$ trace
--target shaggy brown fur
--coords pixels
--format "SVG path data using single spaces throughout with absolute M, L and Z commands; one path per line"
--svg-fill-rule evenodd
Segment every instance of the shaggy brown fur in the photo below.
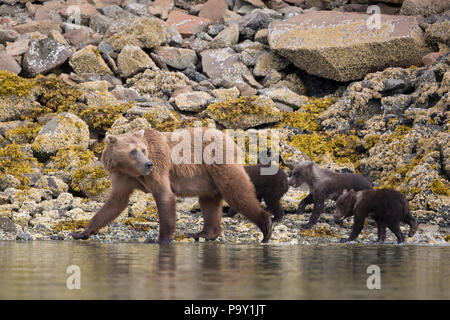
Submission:
M 264 200 L 268 210 L 274 215 L 273 221 L 281 221 L 284 216 L 284 211 L 279 201 L 288 190 L 287 176 L 285 172 L 279 168 L 275 174 L 266 174 L 268 175 L 261 174 L 261 168 L 271 166 L 271 164 L 265 165 L 259 164 L 257 165 L 249 165 L 244 167 L 255 188 L 257 197 L 259 201 Z M 237 212 L 230 208 L 226 216 L 233 217 Z
M 364 190 L 356 192 L 352 189 L 348 193 L 346 189 L 336 202 L 336 210 L 334 215 L 336 219 L 344 219 L 354 215 L 354 223 L 351 234 L 348 239 L 342 239 L 341 242 L 353 241 L 357 238 L 364 225 L 365 218 L 370 217 L 376 221 L 378 230 L 378 242 L 384 242 L 386 234 L 386 226 L 396 235 L 399 244 L 404 241 L 404 236 L 400 230 L 400 222 L 404 222 L 410 226 L 409 237 L 413 236 L 417 228 L 417 220 L 411 216 L 408 202 L 404 196 L 398 191 L 391 189 L 381 189 L 377 190 Z
M 127 205 L 130 196 L 135 189 L 151 192 L 157 204 L 160 226 L 159 243 L 167 243 L 173 239 L 176 214 L 175 208 L 176 196 L 191 197 L 198 197 L 204 221 L 204 229 L 199 233 L 192 235 L 196 240 L 200 237 L 210 240 L 216 239 L 221 234 L 222 198 L 233 208 L 242 213 L 259 227 L 263 233 L 263 242 L 267 242 L 271 235 L 271 220 L 269 215 L 262 209 L 257 201 L 254 188 L 242 165 L 238 163 L 239 151 L 232 139 L 217 129 L 187 129 L 180 132 L 192 138 L 183 151 L 178 154 L 181 139 L 173 133 L 164 133 L 149 129 L 121 135 L 106 137 L 107 144 L 102 155 L 102 164 L 110 174 L 112 186 L 111 194 L 105 204 L 90 221 L 83 232 L 73 234 L 74 239 L 86 239 L 118 216 Z M 227 155 L 227 150 L 235 161 L 230 164 L 206 163 L 204 159 L 196 162 L 195 156 L 207 151 L 213 156 Z M 172 152 L 185 157 L 188 163 L 175 163 Z M 203 141 L 199 142 L 192 137 L 204 135 Z M 209 139 L 204 138 L 209 135 Z
M 313 203 L 314 207 L 308 223 L 302 225 L 303 228 L 311 228 L 317 222 L 324 207 L 325 200 L 329 199 L 336 200 L 342 193 L 344 189 L 348 189 L 360 190 L 372 188 L 372 183 L 365 177 L 357 174 L 347 173 L 337 173 L 327 169 L 321 168 L 312 161 L 305 161 L 298 164 L 294 169 L 292 175 L 288 180 L 289 186 L 298 187 L 305 183 L 309 188 L 309 195 L 300 202 L 297 210 L 297 214 L 301 214 L 304 212 L 306 205 Z

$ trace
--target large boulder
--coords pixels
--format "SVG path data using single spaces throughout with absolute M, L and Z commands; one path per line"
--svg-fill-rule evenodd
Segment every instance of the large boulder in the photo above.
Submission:
M 370 30 L 368 26 L 368 16 L 360 13 L 346 13 L 326 11 L 317 11 L 295 16 L 282 22 L 274 22 L 271 26 L 268 37 L 270 48 L 289 60 L 297 66 L 311 74 L 339 81 L 349 81 L 363 78 L 366 74 L 394 66 L 405 67 L 421 64 L 421 58 L 430 51 L 425 45 L 422 37 L 423 33 L 415 17 L 381 15 L 381 24 L 379 29 Z
M 22 64 L 23 69 L 26 74 L 32 77 L 42 73 L 43 74 L 49 72 L 62 65 L 72 54 L 70 47 L 59 43 L 52 39 L 48 38 L 37 40 L 31 40 L 28 51 L 24 54 Z
M 111 45 L 114 49 L 119 51 L 126 45 L 135 45 L 141 48 L 146 48 L 153 49 L 158 47 L 167 42 L 168 38 L 168 33 L 162 21 L 155 18 L 141 17 L 137 18 L 116 19 L 105 34 L 105 41 Z

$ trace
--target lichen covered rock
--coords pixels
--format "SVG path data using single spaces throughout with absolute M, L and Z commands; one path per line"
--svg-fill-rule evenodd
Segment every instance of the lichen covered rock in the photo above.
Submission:
M 423 33 L 419 26 L 415 17 L 381 15 L 381 27 L 372 30 L 368 29 L 367 15 L 356 13 L 345 13 L 326 11 L 317 11 L 298 15 L 281 22 L 274 22 L 270 28 L 268 37 L 270 48 L 296 65 L 311 74 L 339 81 L 347 81 L 364 78 L 366 74 L 384 69 L 390 66 L 408 67 L 412 65 L 420 65 L 422 57 L 430 51 L 424 44 Z
M 81 146 L 82 147 L 87 148 L 89 144 L 89 127 L 84 121 L 74 114 L 64 112 L 54 117 L 43 126 L 32 145 L 33 151 L 40 157 L 45 158 L 55 154 L 59 150 L 71 145 Z

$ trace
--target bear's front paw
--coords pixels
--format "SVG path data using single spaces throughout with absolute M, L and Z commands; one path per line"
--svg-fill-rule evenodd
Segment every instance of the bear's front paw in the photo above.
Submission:
M 340 241 L 340 243 L 345 243 L 351 241 L 347 238 L 341 238 Z
M 305 223 L 307 224 L 303 224 L 300 226 L 304 229 L 309 229 L 314 225 L 310 223 Z
M 79 240 L 87 240 L 89 238 L 89 234 L 82 232 L 76 232 L 69 234 L 74 238 L 72 239 Z

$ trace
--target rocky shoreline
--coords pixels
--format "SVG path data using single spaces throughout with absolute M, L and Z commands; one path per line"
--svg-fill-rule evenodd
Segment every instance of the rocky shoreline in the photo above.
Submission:
M 280 138 L 280 159 L 283 170 L 290 173 L 295 163 L 308 158 L 332 170 L 358 172 L 369 177 L 376 187 L 389 187 L 401 191 L 407 198 L 413 213 L 421 225 L 416 235 L 405 243 L 446 245 L 450 239 L 450 138 L 449 123 L 450 101 L 450 6 L 447 1 L 388 0 L 382 1 L 352 0 L 195 0 L 52 0 L 48 1 L 6 0 L 0 6 L 0 240 L 70 240 L 69 233 L 81 229 L 104 202 L 109 192 L 110 182 L 99 161 L 105 135 L 125 133 L 133 129 L 151 127 L 165 132 L 199 125 L 222 129 L 232 129 L 244 135 L 254 131 L 259 135 L 277 133 Z M 151 196 L 136 192 L 120 217 L 91 240 L 106 242 L 155 240 L 158 234 L 157 210 Z M 342 227 L 334 224 L 332 217 L 333 203 L 329 202 L 318 224 L 311 230 L 300 230 L 300 224 L 308 221 L 311 208 L 303 215 L 287 214 L 283 221 L 275 225 L 271 243 L 315 243 L 338 242 L 350 232 L 351 220 Z M 202 220 L 196 200 L 179 198 L 177 205 L 176 242 L 194 241 L 183 235 L 201 230 Z M 240 216 L 223 218 L 221 242 L 259 242 L 261 236 L 256 227 Z M 281 201 L 287 213 L 293 213 L 306 192 L 291 188 Z M 377 5 L 381 12 L 381 24 L 373 31 L 367 25 L 369 5 Z M 370 244 L 376 237 L 374 223 L 368 222 L 358 241 Z M 395 241 L 388 231 L 387 243 Z

